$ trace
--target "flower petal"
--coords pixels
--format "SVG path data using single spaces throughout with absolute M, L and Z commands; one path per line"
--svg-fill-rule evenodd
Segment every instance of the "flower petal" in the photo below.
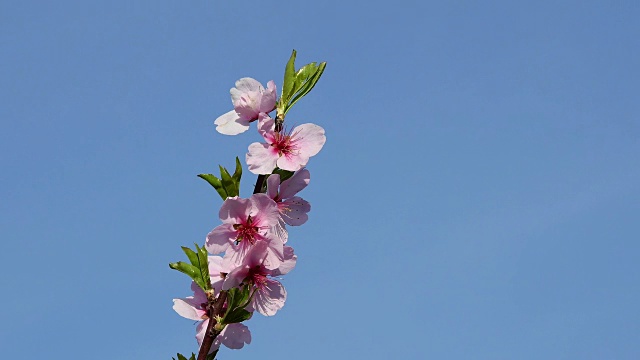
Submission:
M 247 120 L 241 119 L 237 112 L 233 110 L 228 112 L 217 118 L 214 122 L 215 125 L 217 125 L 216 130 L 220 133 L 226 135 L 236 135 L 244 132 L 249 129 L 249 121 Z
M 245 77 L 240 79 L 236 81 L 235 86 L 238 90 L 244 93 L 255 91 L 256 92 L 260 91 L 264 89 L 260 83 L 256 80 L 252 78 L 248 77 Z
M 240 349 L 246 344 L 251 344 L 251 334 L 247 326 L 240 323 L 233 323 L 226 326 L 223 330 L 218 336 L 214 342 L 214 346 L 219 346 L 220 342 L 221 343 L 230 349 Z
M 282 169 L 290 171 L 297 171 L 304 167 L 308 163 L 309 157 L 303 151 L 298 151 L 297 153 L 293 153 L 285 154 L 284 156 L 280 156 L 277 161 L 277 166 Z
M 275 169 L 278 156 L 277 150 L 273 149 L 270 145 L 256 142 L 250 145 L 246 157 L 246 161 L 249 171 L 255 174 L 270 174 Z
M 278 195 L 279 188 L 280 184 L 280 176 L 277 174 L 271 174 L 267 179 L 267 189 L 266 193 L 269 197 L 270 198 L 275 200 Z
M 310 157 L 316 155 L 322 148 L 326 141 L 325 130 L 321 127 L 311 123 L 307 123 L 295 127 L 292 132 L 292 139 L 298 147 L 300 152 L 305 154 L 305 156 Z
M 222 221 L 226 224 L 239 224 L 245 222 L 250 214 L 253 204 L 249 199 L 244 199 L 236 197 L 232 197 L 225 200 L 222 205 L 219 212 L 219 216 Z
M 266 316 L 271 316 L 275 315 L 277 311 L 283 307 L 285 303 L 287 295 L 285 288 L 280 282 L 272 279 L 267 279 L 263 287 L 257 290 L 252 300 L 251 304 L 255 310 Z
M 208 252 L 212 254 L 218 254 L 226 251 L 229 246 L 237 237 L 237 231 L 234 229 L 232 224 L 222 224 L 215 228 L 207 235 L 206 240 L 205 246 Z
M 310 203 L 303 199 L 297 196 L 291 198 L 286 200 L 281 203 L 281 215 L 283 220 L 289 225 L 294 226 L 298 226 L 303 224 L 309 219 L 307 214 L 311 208 Z
M 250 200 L 257 209 L 257 214 L 254 215 L 254 224 L 262 228 L 266 227 L 270 229 L 277 224 L 279 217 L 279 213 L 277 203 L 273 200 L 267 195 L 262 193 L 258 193 L 251 196 Z
M 173 308 L 179 315 L 188 319 L 198 321 L 202 320 L 202 316 L 205 312 L 196 308 L 189 303 L 192 301 L 186 302 L 189 300 L 193 300 L 193 297 L 189 297 L 182 299 L 173 299 L 174 304 Z
M 297 171 L 288 179 L 282 182 L 279 192 L 281 199 L 287 199 L 292 197 L 305 188 L 309 184 L 310 180 L 310 172 L 305 168 L 304 168 Z
M 264 260 L 263 264 L 265 268 L 270 270 L 278 268 L 284 260 L 284 243 L 279 239 L 269 241 L 268 245 L 267 254 Z
M 275 109 L 276 101 L 276 88 L 275 84 L 272 80 L 267 83 L 267 89 L 262 93 L 261 100 L 259 108 L 259 112 L 268 113 Z

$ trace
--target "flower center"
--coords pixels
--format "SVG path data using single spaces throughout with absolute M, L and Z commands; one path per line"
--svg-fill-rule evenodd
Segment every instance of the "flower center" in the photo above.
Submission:
M 259 228 L 253 224 L 253 220 L 250 215 L 245 223 L 238 224 L 234 224 L 233 227 L 237 232 L 236 245 L 245 240 L 249 242 L 251 245 L 255 244 L 258 233 Z
M 247 277 L 257 288 L 262 288 L 266 284 L 267 276 L 263 271 L 262 272 L 261 266 L 258 265 L 250 269 L 249 273 Z
M 274 142 L 270 145 L 277 150 L 280 156 L 288 156 L 293 154 L 297 154 L 298 150 L 298 147 L 295 140 L 293 140 L 293 135 L 289 133 L 290 134 L 280 132 L 274 134 L 275 136 Z

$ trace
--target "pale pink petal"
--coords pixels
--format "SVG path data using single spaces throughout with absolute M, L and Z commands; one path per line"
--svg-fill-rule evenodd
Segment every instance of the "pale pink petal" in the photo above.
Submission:
M 274 81 L 269 81 L 267 84 L 267 88 L 262 94 L 259 110 L 260 112 L 267 113 L 273 111 L 275 107 L 276 103 L 276 87 Z
M 287 295 L 285 288 L 280 282 L 272 279 L 267 279 L 263 287 L 257 290 L 251 302 L 252 307 L 257 311 L 266 316 L 271 316 L 275 315 L 277 311 L 283 307 L 285 303 Z
M 255 174 L 270 174 L 275 168 L 279 156 L 276 150 L 269 145 L 256 142 L 250 145 L 246 157 L 246 161 L 249 171 Z
M 237 231 L 234 229 L 232 224 L 222 224 L 212 230 L 207 236 L 205 246 L 208 252 L 212 254 L 218 254 L 226 251 L 229 246 L 237 237 Z
M 287 154 L 278 158 L 277 162 L 277 166 L 282 169 L 289 171 L 296 171 L 302 168 L 308 163 L 309 157 L 303 151 L 298 151 L 297 153 L 293 153 Z
M 202 310 L 196 308 L 190 304 L 189 300 L 193 300 L 193 297 L 190 297 L 182 299 L 173 299 L 174 304 L 173 308 L 179 315 L 188 319 L 198 321 L 202 320 L 202 316 L 207 313 Z
M 284 259 L 284 243 L 279 239 L 268 242 L 267 254 L 264 260 L 264 264 L 265 268 L 270 270 L 278 268 L 281 264 Z
M 278 225 L 274 228 L 274 232 L 277 237 L 280 238 L 283 243 L 286 243 L 288 240 L 288 232 L 286 228 L 286 224 L 282 218 L 282 215 L 278 221 Z M 281 203 L 279 203 L 279 209 Z
M 233 111 L 228 112 L 217 118 L 214 122 L 215 125 L 217 125 L 216 130 L 220 133 L 226 135 L 236 135 L 244 132 L 249 129 L 249 121 L 242 119 L 236 111 L 232 110 Z
M 234 108 L 240 117 L 242 119 L 246 120 L 250 122 L 254 120 L 258 119 L 260 111 L 259 108 L 260 104 L 259 103 L 261 95 L 256 92 L 248 92 L 250 93 L 243 94 L 238 101 L 234 103 Z
M 270 144 L 275 143 L 275 120 L 273 119 L 265 113 L 260 113 L 258 123 L 258 130 L 261 136 Z
M 247 265 L 242 265 L 229 272 L 226 276 L 223 283 L 222 290 L 228 290 L 234 287 L 237 287 L 241 283 L 242 283 L 248 274 L 250 269 Z
M 221 220 L 225 223 L 230 224 L 237 224 L 245 222 L 250 214 L 251 208 L 253 205 L 250 200 L 236 197 L 232 197 L 225 200 L 222 205 L 219 212 L 219 216 Z
M 247 326 L 240 323 L 231 323 L 233 324 L 228 324 L 218 336 L 214 342 L 214 346 L 219 347 L 220 343 L 221 343 L 230 349 L 240 349 L 246 344 L 251 344 L 251 334 Z
M 321 127 L 311 123 L 307 123 L 295 127 L 292 132 L 292 138 L 301 153 L 308 157 L 316 155 L 322 148 L 326 141 L 325 130 Z
M 245 93 L 241 91 L 236 88 L 231 88 L 230 91 L 232 102 L 234 105 L 238 102 Z
M 282 202 L 281 210 L 281 214 L 282 218 L 288 225 L 297 226 L 304 224 L 308 219 L 307 213 L 309 212 L 311 208 L 309 202 L 299 197 L 295 196 Z
M 253 246 L 247 241 L 242 241 L 237 244 L 232 244 L 227 250 L 224 257 L 225 261 L 232 267 L 234 268 L 242 265 L 247 254 Z
M 223 258 L 220 256 L 208 256 L 208 265 L 210 274 L 213 276 L 220 273 L 221 272 L 223 272 L 224 267 L 223 262 Z
M 280 186 L 279 194 L 281 199 L 287 199 L 294 196 L 308 185 L 310 181 L 310 172 L 305 168 L 297 171 L 288 179 L 282 182 Z
M 253 215 L 255 222 L 253 223 L 262 228 L 265 227 L 271 228 L 277 224 L 279 217 L 279 213 L 277 203 L 266 194 L 259 193 L 251 196 L 250 200 L 258 210 L 257 214 Z
M 229 271 L 225 266 L 223 262 L 223 258 L 219 256 L 208 256 L 209 265 L 209 269 L 212 287 L 217 293 L 221 290 L 224 278 L 222 277 L 221 273 L 228 273 Z
M 236 81 L 235 86 L 238 90 L 244 93 L 251 92 L 258 92 L 264 89 L 260 83 L 256 80 L 252 78 L 248 77 L 245 77 L 240 79 Z
M 205 293 L 195 281 L 192 281 L 191 286 L 192 287 L 190 287 L 194 294 L 194 296 L 182 300 L 185 300 L 190 304 L 197 308 L 201 308 L 201 304 L 207 302 L 207 298 Z M 187 300 L 190 299 L 192 300 Z
M 278 195 L 278 191 L 280 184 L 280 176 L 277 174 L 271 174 L 267 179 L 267 189 L 266 193 L 271 199 L 275 199 Z
M 270 272 L 270 276 L 277 276 L 284 275 L 291 271 L 295 267 L 297 260 L 297 255 L 294 254 L 293 248 L 289 246 L 284 246 L 284 260 L 278 268 Z

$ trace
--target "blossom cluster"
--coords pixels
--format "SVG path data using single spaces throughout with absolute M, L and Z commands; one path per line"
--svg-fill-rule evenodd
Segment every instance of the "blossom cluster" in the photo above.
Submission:
M 221 344 L 232 349 L 238 349 L 251 342 L 251 333 L 246 325 L 221 317 L 231 305 L 229 298 L 221 300 L 220 295 L 238 289 L 247 291 L 249 296 L 242 309 L 250 314 L 244 317 L 249 319 L 255 311 L 265 316 L 273 316 L 284 306 L 287 296 L 287 292 L 280 279 L 296 266 L 297 257 L 289 241 L 288 226 L 300 226 L 306 222 L 311 208 L 310 203 L 297 195 L 310 183 L 310 172 L 306 167 L 309 159 L 321 150 L 326 140 L 324 129 L 318 125 L 307 123 L 288 129 L 284 126 L 284 119 L 279 116 L 274 119 L 270 115 L 278 106 L 275 82 L 269 81 L 266 88 L 253 78 L 241 78 L 230 91 L 234 109 L 217 118 L 214 123 L 219 134 L 236 135 L 250 130 L 251 123 L 256 122 L 258 134 L 263 140 L 249 144 L 246 156 L 246 166 L 251 173 L 259 175 L 256 190 L 250 197 L 228 196 L 220 207 L 219 214 L 220 223 L 207 234 L 205 244 L 209 282 L 207 291 L 194 281 L 191 286 L 192 296 L 174 299 L 173 309 L 181 316 L 198 322 L 196 333 L 198 344 L 202 346 L 212 318 L 216 321 L 215 339 L 208 353 L 214 352 Z M 214 314 L 212 304 L 216 301 L 221 301 L 221 311 Z

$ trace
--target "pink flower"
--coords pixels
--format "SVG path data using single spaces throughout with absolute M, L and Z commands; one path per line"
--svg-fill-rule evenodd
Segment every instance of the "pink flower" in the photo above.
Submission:
M 271 174 L 267 180 L 267 195 L 277 203 L 278 209 L 282 220 L 289 225 L 296 226 L 304 224 L 309 219 L 307 214 L 310 210 L 310 204 L 305 200 L 295 195 L 309 184 L 310 178 L 310 174 L 306 167 L 294 173 L 289 179 L 283 181 L 280 185 L 280 176 L 277 174 Z
M 283 132 L 275 132 L 275 121 L 266 114 L 261 113 L 259 117 L 259 131 L 267 143 L 254 143 L 249 146 L 249 151 L 246 156 L 246 160 L 249 170 L 255 174 L 269 174 L 274 170 L 276 166 L 282 169 L 290 171 L 297 171 L 306 165 L 310 157 L 316 155 L 322 148 L 326 140 L 324 129 L 317 125 L 309 123 L 300 125 L 294 128 L 290 133 Z
M 252 291 L 256 291 L 255 292 L 249 305 L 253 310 L 257 311 L 266 316 L 271 316 L 284 306 L 286 300 L 287 294 L 283 285 L 272 277 L 286 274 L 295 267 L 297 257 L 294 253 L 292 248 L 288 246 L 284 246 L 284 260 L 278 268 L 270 270 L 265 267 L 265 261 L 268 255 L 266 244 L 260 243 L 253 247 L 244 259 L 243 263 L 230 272 L 225 279 L 223 285 L 223 289 L 226 290 L 235 287 L 244 282 L 252 285 Z
M 310 204 L 302 198 L 295 195 L 307 186 L 310 180 L 310 175 L 308 170 L 304 168 L 294 173 L 289 179 L 283 181 L 280 185 L 280 176 L 276 174 L 269 175 L 267 182 L 267 189 L 266 194 L 276 202 L 280 213 L 279 226 L 275 229 L 286 244 L 288 237 L 288 233 L 286 229 L 286 224 L 294 226 L 298 226 L 303 224 L 309 219 L 307 214 L 311 208 Z
M 269 81 L 266 90 L 259 82 L 254 79 L 246 77 L 236 81 L 235 87 L 230 90 L 234 110 L 224 114 L 216 119 L 214 123 L 218 132 L 227 135 L 236 135 L 246 131 L 249 127 L 249 123 L 258 119 L 260 113 L 269 113 L 275 109 L 276 101 L 276 87 L 274 81 Z
M 185 298 L 174 299 L 174 304 L 173 309 L 180 315 L 188 319 L 199 321 L 196 331 L 196 339 L 201 346 L 209 320 L 206 310 L 207 298 L 203 290 L 194 282 L 190 286 L 195 295 Z M 251 342 L 251 335 L 248 328 L 244 325 L 238 323 L 234 323 L 226 326 L 214 341 L 211 352 L 219 348 L 220 343 L 231 349 L 239 349 Z M 209 256 L 209 269 L 211 276 L 211 280 L 215 293 L 219 293 L 222 288 L 223 280 L 221 273 L 227 273 L 230 269 L 225 266 L 220 256 Z
M 267 252 L 266 265 L 272 269 L 277 268 L 283 260 L 283 241 L 273 229 L 278 225 L 279 215 L 277 204 L 265 194 L 254 194 L 249 199 L 233 198 L 227 198 L 221 208 L 219 214 L 223 224 L 213 229 L 207 236 L 205 245 L 209 253 L 216 254 L 226 252 L 225 257 L 237 264 L 241 263 L 247 252 L 258 243 L 267 243 Z

